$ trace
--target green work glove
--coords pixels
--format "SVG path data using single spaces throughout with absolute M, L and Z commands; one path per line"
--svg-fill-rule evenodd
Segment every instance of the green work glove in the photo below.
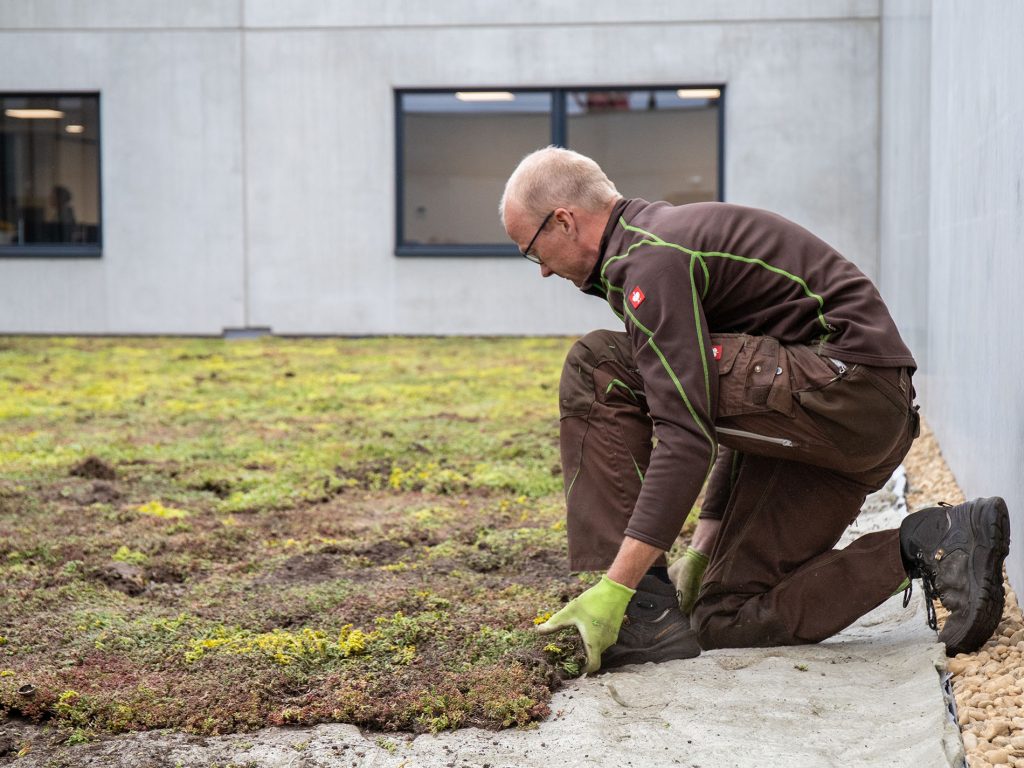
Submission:
M 683 556 L 675 561 L 668 569 L 669 577 L 675 585 L 677 590 L 677 596 L 681 610 L 685 615 L 689 616 L 696 600 L 709 559 L 708 556 L 690 546 L 687 549 Z
M 566 606 L 536 629 L 543 635 L 574 626 L 578 629 L 583 640 L 587 656 L 586 673 L 599 671 L 602 653 L 616 642 L 628 602 L 636 591 L 603 576 L 598 583 L 571 601 Z

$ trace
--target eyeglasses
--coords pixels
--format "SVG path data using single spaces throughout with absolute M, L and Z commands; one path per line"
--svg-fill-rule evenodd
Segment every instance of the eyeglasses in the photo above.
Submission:
M 533 245 L 555 212 L 553 209 L 544 219 L 531 240 L 525 250 L 521 250 L 520 253 L 523 257 L 536 264 L 541 264 L 541 260 L 536 254 L 532 254 L 531 251 Z

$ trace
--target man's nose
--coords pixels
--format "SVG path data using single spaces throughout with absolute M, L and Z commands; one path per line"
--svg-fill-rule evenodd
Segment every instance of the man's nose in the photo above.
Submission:
M 540 264 L 540 270 L 542 277 L 546 278 L 554 274 L 552 270 L 545 264 Z

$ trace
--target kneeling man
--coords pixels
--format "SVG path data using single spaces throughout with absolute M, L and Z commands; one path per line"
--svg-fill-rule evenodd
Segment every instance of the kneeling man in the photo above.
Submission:
M 1009 520 L 1001 498 L 978 499 L 958 506 L 929 508 L 908 516 L 899 529 L 866 534 L 841 551 L 832 549 L 869 494 L 884 485 L 920 431 L 912 379 L 916 366 L 875 286 L 855 265 L 811 233 L 779 215 L 720 202 L 682 205 L 623 198 L 593 159 L 553 146 L 527 155 L 508 180 L 500 208 L 505 231 L 545 277 L 557 275 L 607 302 L 624 324 L 624 332 L 597 331 L 580 338 L 567 356 L 560 385 L 561 451 L 567 504 L 570 568 L 604 571 L 605 576 L 540 627 L 546 632 L 576 625 L 587 647 L 587 672 L 619 665 L 697 656 L 701 649 L 815 643 L 837 633 L 897 591 L 907 578 L 921 578 L 929 600 L 938 598 L 950 612 L 940 637 L 950 655 L 979 648 L 999 624 L 1003 603 L 1002 563 L 1008 552 Z M 672 568 L 676 586 L 669 579 L 666 557 L 706 479 L 708 484 L 692 546 Z

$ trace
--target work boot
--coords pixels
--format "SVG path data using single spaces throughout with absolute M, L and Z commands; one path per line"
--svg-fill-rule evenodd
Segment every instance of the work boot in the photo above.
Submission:
M 625 615 L 616 643 L 607 649 L 602 656 L 601 665 L 602 670 L 625 665 L 696 657 L 701 653 L 695 631 L 690 629 L 689 618 L 680 611 L 674 586 L 651 575 L 645 575 L 627 606 Z
M 932 600 L 938 599 L 949 614 L 939 638 L 946 646 L 947 656 L 976 651 L 989 639 L 999 623 L 1003 607 L 1003 583 L 1002 564 L 1009 551 L 1009 516 L 1003 498 L 993 497 L 975 500 L 954 506 L 946 505 L 925 509 L 906 517 L 900 528 L 901 552 L 909 577 L 921 579 L 928 603 L 929 624 L 935 630 L 936 624 Z

